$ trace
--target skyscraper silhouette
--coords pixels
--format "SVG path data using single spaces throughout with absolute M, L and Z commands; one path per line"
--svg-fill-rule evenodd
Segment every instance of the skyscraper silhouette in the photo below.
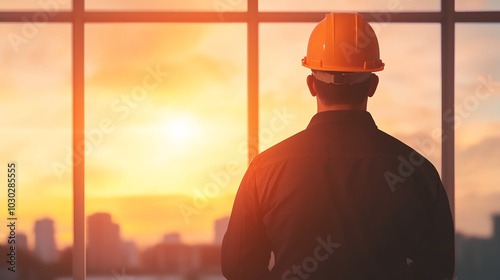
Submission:
M 120 235 L 120 229 L 118 224 L 112 222 L 110 213 L 97 213 L 87 217 L 87 263 L 89 270 L 96 272 L 108 272 L 115 268 L 117 270 L 121 269 L 125 262 L 124 252 Z
M 496 242 L 500 244 L 500 212 L 499 214 L 495 214 L 493 217 L 493 238 Z
M 27 241 L 27 235 L 26 235 L 22 233 L 17 233 L 16 236 L 16 249 L 28 250 Z
M 125 266 L 130 268 L 130 267 L 134 268 L 138 267 L 139 263 L 139 255 L 137 246 L 135 242 L 133 241 L 127 241 L 122 243 L 122 246 L 124 254 L 124 264 Z
M 34 231 L 35 233 L 35 254 L 37 258 L 43 262 L 48 263 L 56 262 L 57 252 L 54 235 L 54 221 L 51 219 L 43 219 L 35 221 Z

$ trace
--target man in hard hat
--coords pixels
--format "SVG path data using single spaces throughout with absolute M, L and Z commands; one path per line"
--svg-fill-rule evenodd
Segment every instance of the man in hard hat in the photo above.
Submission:
M 222 272 L 228 280 L 254 280 L 277 279 L 283 280 L 326 279 L 384 279 L 452 279 L 454 271 L 454 227 L 447 196 L 438 173 L 432 164 L 413 149 L 378 129 L 370 114 L 366 111 L 368 98 L 374 95 L 379 79 L 373 72 L 384 70 L 384 65 L 379 57 L 378 41 L 370 25 L 358 14 L 331 13 L 319 23 L 312 32 L 302 65 L 313 70 L 307 78 L 307 85 L 312 96 L 316 98 L 318 113 L 314 115 L 306 129 L 263 152 L 253 159 L 242 181 L 236 196 L 228 228 L 222 246 Z M 274 267 L 269 266 L 271 251 L 275 257 Z

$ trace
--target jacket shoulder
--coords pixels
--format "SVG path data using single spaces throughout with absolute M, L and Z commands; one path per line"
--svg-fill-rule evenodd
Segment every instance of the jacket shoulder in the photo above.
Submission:
M 299 132 L 281 141 L 258 154 L 253 160 L 252 158 L 252 164 L 256 170 L 264 167 L 270 164 L 277 162 L 296 156 L 300 155 L 302 149 L 301 148 L 307 141 L 306 129 Z

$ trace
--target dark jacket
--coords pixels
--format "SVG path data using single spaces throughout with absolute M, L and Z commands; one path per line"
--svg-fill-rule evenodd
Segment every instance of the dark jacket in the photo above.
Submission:
M 222 272 L 228 280 L 261 280 L 272 279 L 309 280 L 324 279 L 355 280 L 451 279 L 454 271 L 454 227 L 447 196 L 437 171 L 428 160 L 400 141 L 378 130 L 370 114 L 364 111 L 329 111 L 316 114 L 306 129 L 263 152 L 252 161 L 242 181 L 236 196 L 228 228 L 222 246 Z M 271 250 L 276 257 L 273 269 L 268 269 Z

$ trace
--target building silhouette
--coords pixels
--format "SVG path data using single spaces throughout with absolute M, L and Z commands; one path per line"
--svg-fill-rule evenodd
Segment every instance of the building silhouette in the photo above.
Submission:
M 214 239 L 214 244 L 219 245 L 221 245 L 225 234 L 227 230 L 229 221 L 229 216 L 227 216 L 219 219 L 215 220 L 214 225 L 214 230 L 215 234 Z
M 87 217 L 87 266 L 90 272 L 104 272 L 108 273 L 115 268 L 118 271 L 125 265 L 126 259 L 120 233 L 120 228 L 118 224 L 112 222 L 110 213 L 97 213 Z
M 493 239 L 496 240 L 498 241 L 496 242 L 500 242 L 500 214 L 497 214 L 493 216 Z
M 182 243 L 181 240 L 181 235 L 177 232 L 171 232 L 173 233 L 168 233 L 164 235 L 162 240 L 163 244 L 178 244 Z
M 51 219 L 43 219 L 35 221 L 34 227 L 35 237 L 35 248 L 34 252 L 36 257 L 41 261 L 45 263 L 52 263 L 56 261 L 57 257 L 57 252 L 55 240 L 54 235 L 54 221 Z
M 87 264 L 89 274 L 98 274 L 109 275 L 114 270 L 121 273 L 125 267 L 130 275 L 174 275 L 183 279 L 199 279 L 204 275 L 220 275 L 220 244 L 227 228 L 229 217 L 224 217 L 214 221 L 214 244 L 203 244 L 191 245 L 183 244 L 180 233 L 174 232 L 164 234 L 162 242 L 140 251 L 134 241 L 124 242 L 121 238 L 119 225 L 113 222 L 110 213 L 97 213 L 87 217 L 87 229 L 88 233 Z M 13 274 L 7 271 L 8 262 L 0 264 L 0 279 L 25 280 L 42 280 L 71 279 L 72 247 L 68 247 L 60 253 L 59 259 L 54 236 L 54 221 L 49 218 L 35 221 L 35 251 L 28 250 L 26 235 L 20 233 L 16 235 L 16 253 L 19 257 L 19 273 Z M 471 237 L 456 233 L 456 271 L 457 279 L 464 280 L 500 280 L 500 214 L 492 216 L 493 226 L 493 233 L 491 238 Z M 0 251 L 7 250 L 9 244 L 1 244 Z
M 89 274 L 108 274 L 114 270 L 120 272 L 125 268 L 130 269 L 131 273 L 138 275 L 174 275 L 189 279 L 197 279 L 204 275 L 220 275 L 220 246 L 228 225 L 229 217 L 224 217 L 214 221 L 214 242 L 210 244 L 204 244 L 190 245 L 182 243 L 181 234 L 177 232 L 171 232 L 163 235 L 162 242 L 140 251 L 134 241 L 123 242 L 121 238 L 120 226 L 112 221 L 110 213 L 97 213 L 87 217 L 87 265 Z M 50 219 L 42 219 L 35 222 L 34 230 L 35 234 L 35 251 L 29 251 L 27 245 L 27 236 L 21 233 L 16 236 L 16 247 L 19 251 L 19 266 L 30 269 L 20 269 L 19 278 L 9 278 L 11 274 L 0 274 L 0 279 L 37 280 L 53 280 L 60 276 L 70 277 L 71 271 L 72 248 L 69 247 L 62 251 L 58 259 L 54 235 L 54 221 Z M 493 233 L 491 238 L 482 238 L 466 236 L 460 233 L 456 233 L 456 271 L 457 279 L 464 280 L 496 280 L 500 279 L 500 214 L 492 216 L 493 226 Z M 7 271 L 6 264 L 0 264 L 3 270 Z M 0 248 L 8 248 L 7 244 Z
M 137 246 L 135 242 L 133 241 L 127 241 L 122 243 L 123 250 L 124 256 L 124 264 L 126 267 L 133 268 L 137 268 L 139 265 L 139 255 Z
M 181 274 L 185 273 L 189 270 L 193 269 L 192 259 L 193 251 L 192 247 L 188 245 L 179 243 L 178 244 L 170 243 L 160 243 L 144 250 L 141 255 L 141 266 L 146 271 L 157 274 Z
M 16 249 L 28 250 L 27 239 L 27 235 L 26 235 L 22 233 L 17 233 L 16 236 Z
M 492 238 L 488 239 L 473 237 L 468 237 L 458 233 L 456 235 L 456 271 L 457 279 L 467 279 L 496 280 L 500 279 L 500 214 L 493 216 L 493 229 L 494 229 Z
M 192 256 L 193 260 L 193 266 L 196 270 L 205 272 L 216 273 L 221 273 L 221 248 L 219 244 L 201 244 L 193 246 L 193 252 Z

